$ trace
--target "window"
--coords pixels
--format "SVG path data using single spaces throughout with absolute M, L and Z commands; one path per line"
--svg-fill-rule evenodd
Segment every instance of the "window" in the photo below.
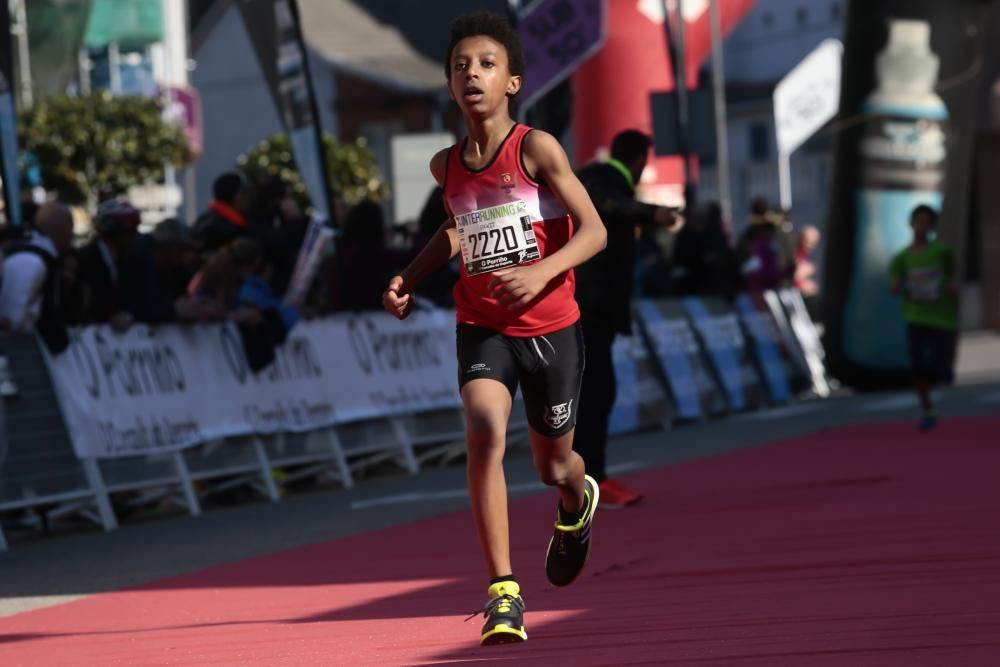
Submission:
M 750 157 L 753 162 L 762 162 L 771 159 L 770 148 L 770 129 L 768 125 L 759 121 L 749 126 L 748 131 L 748 138 Z

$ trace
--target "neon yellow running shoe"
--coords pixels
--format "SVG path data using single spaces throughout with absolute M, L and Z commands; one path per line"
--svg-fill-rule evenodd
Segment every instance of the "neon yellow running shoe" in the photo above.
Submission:
M 481 642 L 482 646 L 521 642 L 527 640 L 527 634 L 524 628 L 523 618 L 525 607 L 518 583 L 513 581 L 505 581 L 491 585 L 488 590 L 489 600 L 483 608 L 470 616 L 466 621 L 482 613 L 487 620 L 482 629 Z
M 600 495 L 599 486 L 593 478 L 586 474 L 584 487 L 585 503 L 581 518 L 571 526 L 562 524 L 558 515 L 553 536 L 549 544 L 546 556 L 546 574 L 550 582 L 556 586 L 565 586 L 573 582 L 583 569 L 589 556 L 591 541 L 591 530 Z

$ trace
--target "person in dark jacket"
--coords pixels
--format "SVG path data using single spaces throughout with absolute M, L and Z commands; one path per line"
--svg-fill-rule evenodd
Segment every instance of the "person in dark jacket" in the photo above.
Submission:
M 619 507 L 639 501 L 641 495 L 606 476 L 606 454 L 608 422 L 616 394 L 612 349 L 616 335 L 631 333 L 631 297 L 633 293 L 637 228 L 656 226 L 679 228 L 683 218 L 674 210 L 635 201 L 635 186 L 645 167 L 652 141 L 649 136 L 636 130 L 625 130 L 614 137 L 608 162 L 586 165 L 579 173 L 580 180 L 587 190 L 607 229 L 607 248 L 576 270 L 576 298 L 580 306 L 585 345 L 586 370 L 583 378 L 574 448 L 584 458 L 587 471 L 600 483 L 600 505 L 607 507 Z
M 387 245 L 384 214 L 380 205 L 370 200 L 365 200 L 354 206 L 347 214 L 336 260 L 331 266 L 328 280 L 335 310 L 346 311 L 374 310 L 381 306 L 381 297 L 388 280 L 412 259 L 414 252 L 407 250 L 396 250 Z
M 692 216 L 678 236 L 674 248 L 674 279 L 676 292 L 681 296 L 719 296 L 731 302 L 743 286 L 739 257 L 731 244 L 729 233 L 719 205 L 712 203 L 702 208 L 696 218 Z
M 283 294 L 287 291 L 303 241 L 311 221 L 302 211 L 286 185 L 279 177 L 274 177 L 254 189 L 254 196 L 247 214 L 248 233 L 259 241 L 263 246 L 267 262 L 272 266 L 271 286 L 276 294 Z
M 195 236 L 205 253 L 211 254 L 238 237 L 249 233 L 246 215 L 249 202 L 249 193 L 243 178 L 238 173 L 228 172 L 219 176 L 213 183 L 213 199 L 208 208 L 196 221 L 194 227 Z
M 121 293 L 125 309 L 139 322 L 154 324 L 173 322 L 217 321 L 223 319 L 225 311 L 212 300 L 186 295 L 186 288 L 198 267 L 198 255 L 187 224 L 177 218 L 169 218 L 159 223 L 150 234 L 142 234 L 136 240 L 121 266 Z
M 124 331 L 132 324 L 133 318 L 126 310 L 123 302 L 120 276 L 123 262 L 136 239 L 141 219 L 140 212 L 123 198 L 116 198 L 104 202 L 99 206 L 93 224 L 97 237 L 81 248 L 77 254 L 78 266 L 76 292 L 77 308 L 75 324 L 101 324 L 110 323 L 117 331 Z

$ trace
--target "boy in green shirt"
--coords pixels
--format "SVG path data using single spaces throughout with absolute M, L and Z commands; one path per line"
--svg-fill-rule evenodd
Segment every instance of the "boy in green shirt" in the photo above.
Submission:
M 914 236 L 913 243 L 894 257 L 890 266 L 893 293 L 902 296 L 903 317 L 907 324 L 908 344 L 915 385 L 924 413 L 918 427 L 923 432 L 936 426 L 937 416 L 930 397 L 930 388 L 936 384 L 950 383 L 953 378 L 953 366 L 958 324 L 954 260 L 951 247 L 930 238 L 936 226 L 939 214 L 932 208 L 922 204 L 912 211 L 910 222 Z

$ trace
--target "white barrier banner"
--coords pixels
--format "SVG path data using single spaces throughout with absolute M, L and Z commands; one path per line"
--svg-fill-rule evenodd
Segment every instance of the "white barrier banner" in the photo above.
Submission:
M 454 314 L 447 311 L 414 312 L 404 323 L 377 312 L 302 322 L 294 328 L 285 343 L 277 349 L 274 363 L 255 375 L 248 366 L 238 330 L 232 326 L 135 326 L 122 335 L 105 326 L 75 329 L 71 348 L 48 363 L 77 456 L 103 458 L 135 455 L 174 450 L 221 437 L 316 429 L 354 420 L 460 406 L 454 348 Z

